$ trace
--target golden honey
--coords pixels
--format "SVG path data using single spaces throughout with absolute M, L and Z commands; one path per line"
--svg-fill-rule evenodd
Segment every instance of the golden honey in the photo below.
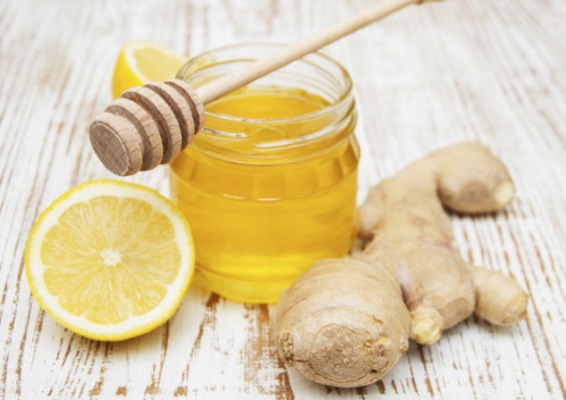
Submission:
M 349 250 L 355 237 L 355 217 L 358 147 L 353 133 L 356 119 L 348 74 L 332 60 L 322 55 L 313 55 L 306 65 L 296 65 L 261 80 L 253 85 L 230 94 L 206 107 L 205 127 L 171 165 L 171 195 L 188 219 L 192 229 L 195 242 L 198 278 L 210 289 L 229 299 L 251 303 L 274 303 L 298 275 L 319 259 L 344 256 Z M 226 68 L 227 61 L 218 61 L 218 50 L 213 60 L 203 64 L 202 58 L 193 62 L 191 77 L 205 76 L 219 64 Z M 320 78 L 320 71 L 313 71 L 313 76 L 318 75 L 316 85 L 305 78 L 313 61 L 325 62 L 336 68 L 329 73 L 326 65 L 328 83 Z

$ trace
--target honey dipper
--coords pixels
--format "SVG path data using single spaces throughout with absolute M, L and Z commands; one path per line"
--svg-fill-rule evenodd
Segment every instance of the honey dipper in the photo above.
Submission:
M 420 4 L 438 0 L 386 0 L 337 25 L 288 46 L 262 59 L 256 61 L 244 68 L 222 76 L 200 88 L 196 91 L 183 81 L 178 79 L 149 83 L 126 91 L 109 105 L 90 125 L 89 133 L 91 144 L 98 157 L 108 170 L 118 175 L 124 176 L 155 168 L 158 164 L 166 164 L 175 158 L 187 145 L 195 134 L 202 128 L 204 120 L 204 105 L 213 101 L 327 45 L 376 21 L 396 12 L 411 4 Z

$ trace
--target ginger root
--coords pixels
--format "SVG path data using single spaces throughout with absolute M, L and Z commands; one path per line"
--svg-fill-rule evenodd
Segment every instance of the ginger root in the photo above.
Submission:
M 407 350 L 409 337 L 421 344 L 431 344 L 439 340 L 443 331 L 456 325 L 474 312 L 480 317 L 496 325 L 512 325 L 526 315 L 527 295 L 514 280 L 497 272 L 471 266 L 463 260 L 452 246 L 452 233 L 448 216 L 444 212 L 443 205 L 455 211 L 465 213 L 479 213 L 499 210 L 513 200 L 514 188 L 506 167 L 485 147 L 477 143 L 465 143 L 437 151 L 410 165 L 395 176 L 381 182 L 372 189 L 358 213 L 359 237 L 369 241 L 361 254 L 340 259 L 321 260 L 300 277 L 282 297 L 277 307 L 274 327 L 279 355 L 288 367 L 295 367 L 307 378 L 319 383 L 341 387 L 357 387 L 375 382 L 391 369 Z

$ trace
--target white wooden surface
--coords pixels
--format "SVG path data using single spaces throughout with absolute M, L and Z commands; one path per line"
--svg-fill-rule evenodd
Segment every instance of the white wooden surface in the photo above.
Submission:
M 363 9 L 376 0 L 216 0 L 172 1 L 0 0 L 0 399 L 146 398 L 251 399 L 370 399 L 374 398 L 408 399 L 558 399 L 566 397 L 566 273 L 566 1 L 558 0 L 453 0 L 409 9 L 326 49 L 349 69 L 354 78 L 360 118 L 358 134 L 363 150 L 360 183 L 360 197 L 369 185 L 432 149 L 471 138 L 485 142 L 507 162 L 517 182 L 518 198 L 505 212 L 485 217 L 453 217 L 457 244 L 467 259 L 514 275 L 531 294 L 528 319 L 512 329 L 498 329 L 471 317 L 430 348 L 413 345 L 395 369 L 377 384 L 355 390 L 338 390 L 309 383 L 293 372 L 287 373 L 277 359 L 269 334 L 270 307 L 231 303 L 193 286 L 178 313 L 165 326 L 140 338 L 116 344 L 91 341 L 70 333 L 44 314 L 31 297 L 23 272 L 22 256 L 26 238 L 36 215 L 61 193 L 84 180 L 110 176 L 95 159 L 85 134 L 89 120 L 107 104 L 113 63 L 121 45 L 129 39 L 149 39 L 193 55 L 220 45 L 252 40 L 289 41 L 319 29 L 344 16 Z M 165 167 L 127 179 L 168 192 Z

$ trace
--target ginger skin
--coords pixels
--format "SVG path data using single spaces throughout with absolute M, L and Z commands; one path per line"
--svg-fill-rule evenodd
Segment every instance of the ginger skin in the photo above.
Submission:
M 344 387 L 362 386 L 375 381 L 396 364 L 401 355 L 408 349 L 408 338 L 410 327 L 410 314 L 404 305 L 400 287 L 394 274 L 361 260 L 343 258 L 323 260 L 314 264 L 292 287 L 280 300 L 277 310 L 278 319 L 277 340 L 279 354 L 287 366 L 294 366 L 308 378 L 322 384 Z
M 357 387 L 375 382 L 394 366 L 407 349 L 409 337 L 421 344 L 431 344 L 440 339 L 443 331 L 456 325 L 474 312 L 491 323 L 499 325 L 514 324 L 526 315 L 527 295 L 514 280 L 499 273 L 467 264 L 452 246 L 452 230 L 442 205 L 461 213 L 479 213 L 499 210 L 510 202 L 514 194 L 513 184 L 506 168 L 486 147 L 476 143 L 465 143 L 434 152 L 407 167 L 395 176 L 381 182 L 372 189 L 358 213 L 359 237 L 369 241 L 362 253 L 351 257 L 319 261 L 296 281 L 282 297 L 276 310 L 275 329 L 279 355 L 287 366 L 294 366 L 307 378 L 319 383 L 341 387 Z

